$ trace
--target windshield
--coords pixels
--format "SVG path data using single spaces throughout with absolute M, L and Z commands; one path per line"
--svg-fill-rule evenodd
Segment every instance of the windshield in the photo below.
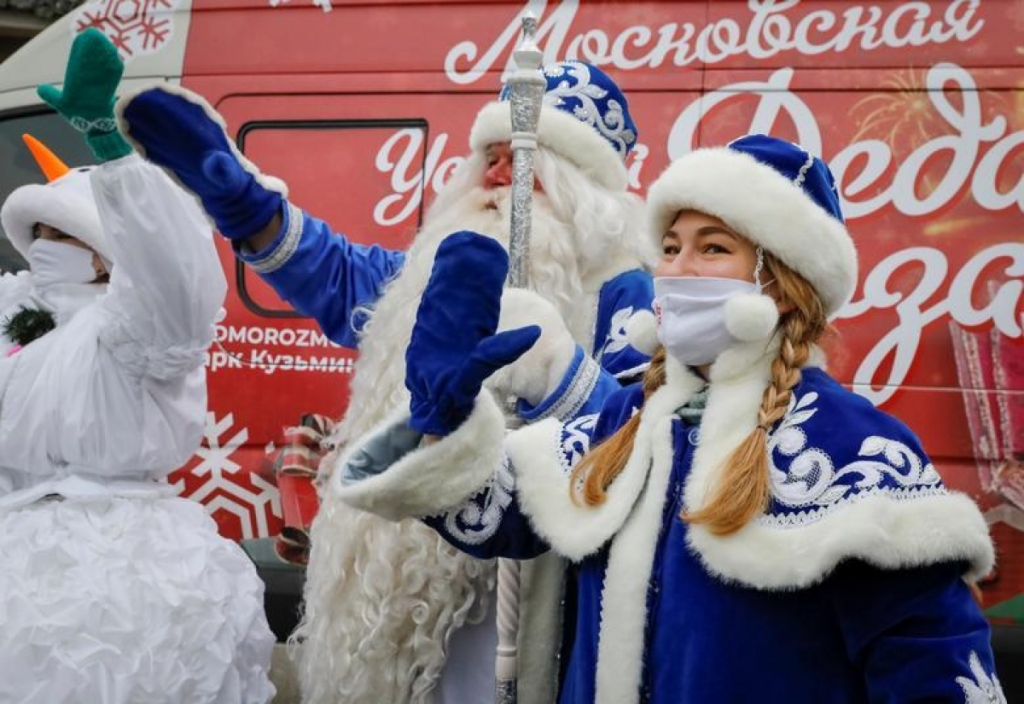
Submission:
M 39 112 L 32 114 L 22 114 L 0 119 L 0 202 L 4 202 L 13 190 L 28 183 L 45 183 L 44 178 L 20 136 L 27 133 L 40 140 L 68 165 L 73 167 L 94 163 L 94 158 L 80 135 L 54 112 Z M 13 247 L 0 224 L 0 271 L 13 272 L 26 268 L 26 263 Z

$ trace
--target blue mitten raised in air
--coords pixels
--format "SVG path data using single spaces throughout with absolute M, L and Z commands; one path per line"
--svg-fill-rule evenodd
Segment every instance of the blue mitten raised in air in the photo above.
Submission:
M 262 229 L 280 209 L 286 189 L 280 181 L 264 175 L 236 149 L 227 134 L 223 120 L 202 97 L 185 89 L 158 84 L 121 99 L 117 107 L 121 130 L 147 160 L 171 172 L 181 184 L 196 195 L 220 232 L 230 239 L 246 239 Z
M 447 436 L 469 417 L 484 381 L 498 369 L 516 360 L 532 346 L 540 334 L 540 327 L 529 326 L 496 334 L 500 312 L 502 291 L 508 268 L 508 255 L 496 240 L 472 232 L 464 231 L 448 236 L 438 248 L 430 278 L 422 296 L 406 357 L 406 386 L 411 393 L 409 427 L 425 434 Z

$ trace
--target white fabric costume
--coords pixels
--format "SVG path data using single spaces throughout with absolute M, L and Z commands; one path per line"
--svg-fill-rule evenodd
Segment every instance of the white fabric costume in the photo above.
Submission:
M 89 170 L 72 171 L 46 187 L 54 198 L 10 199 L 3 211 L 4 228 L 15 239 L 59 205 L 58 191 L 72 182 L 83 193 L 92 185 L 103 242 L 85 240 L 115 263 L 108 291 L 40 338 L 0 361 L 0 701 L 24 704 L 143 702 L 150 704 L 269 702 L 275 692 L 267 676 L 274 639 L 263 614 L 263 586 L 242 550 L 217 534 L 215 524 L 198 504 L 174 496 L 164 477 L 191 457 L 200 440 L 206 409 L 204 357 L 226 287 L 209 226 L 194 202 L 159 170 L 131 155 Z

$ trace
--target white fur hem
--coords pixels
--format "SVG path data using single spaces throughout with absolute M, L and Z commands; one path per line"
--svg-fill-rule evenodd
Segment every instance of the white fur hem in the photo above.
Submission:
M 380 474 L 349 484 L 343 484 L 341 468 L 374 437 L 385 433 L 408 416 L 407 410 L 392 416 L 358 440 L 339 458 L 332 474 L 331 489 L 347 504 L 390 520 L 398 520 L 438 514 L 461 504 L 478 491 L 489 481 L 495 469 L 503 460 L 502 439 L 505 433 L 505 418 L 489 392 L 484 391 L 478 397 L 472 414 L 456 431 L 432 444 L 420 448 L 406 455 Z
M 649 188 L 648 199 L 652 235 L 660 240 L 681 210 L 693 209 L 719 218 L 738 231 L 777 256 L 807 279 L 821 295 L 828 314 L 832 315 L 853 295 L 857 276 L 857 253 L 845 226 L 812 201 L 802 190 L 773 169 L 748 155 L 723 147 L 692 152 L 675 161 Z M 743 183 L 743 198 L 735 198 L 735 185 Z M 808 246 L 809 238 L 819 238 L 815 246 Z
M 553 107 L 542 105 L 538 127 L 538 143 L 555 151 L 576 165 L 590 178 L 609 190 L 624 191 L 628 185 L 628 174 L 623 161 L 612 146 L 593 129 L 576 119 Z M 470 134 L 470 146 L 475 151 L 482 152 L 489 144 L 511 141 L 510 103 L 506 101 L 497 101 L 488 104 L 479 112 Z
M 698 382 L 676 386 L 664 385 L 647 401 L 630 460 L 625 468 L 609 488 L 605 503 L 597 507 L 588 507 L 575 504 L 570 495 L 570 468 L 561 465 L 560 424 L 552 418 L 519 430 L 507 437 L 505 445 L 509 458 L 515 469 L 519 502 L 537 532 L 559 553 L 574 561 L 578 561 L 594 553 L 609 541 L 628 519 L 640 494 L 648 480 L 648 468 L 653 436 L 659 426 L 658 421 L 670 415 L 700 387 Z
M 951 493 L 898 499 L 882 494 L 871 495 L 842 507 L 815 523 L 794 528 L 771 526 L 757 520 L 731 536 L 713 536 L 704 526 L 690 526 L 689 543 L 697 552 L 708 570 L 722 578 L 760 589 L 774 590 L 803 588 L 821 581 L 844 559 L 859 559 L 883 569 L 900 569 L 961 560 L 969 563 L 966 578 L 976 579 L 989 572 L 994 562 L 994 553 L 983 516 L 971 499 L 961 494 Z

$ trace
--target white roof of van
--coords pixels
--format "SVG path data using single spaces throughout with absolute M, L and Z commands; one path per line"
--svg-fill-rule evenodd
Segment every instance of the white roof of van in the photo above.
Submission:
M 172 0 L 170 9 L 163 8 L 153 16 L 169 31 L 157 41 L 147 37 L 144 43 L 130 28 L 119 27 L 117 16 L 106 14 L 110 7 L 104 3 L 86 3 L 48 27 L 0 65 L 0 110 L 42 104 L 35 92 L 36 85 L 62 83 L 70 45 L 76 33 L 92 24 L 106 33 L 115 43 L 122 46 L 122 56 L 126 63 L 124 86 L 155 80 L 168 79 L 176 83 L 180 81 L 190 20 L 191 0 Z

